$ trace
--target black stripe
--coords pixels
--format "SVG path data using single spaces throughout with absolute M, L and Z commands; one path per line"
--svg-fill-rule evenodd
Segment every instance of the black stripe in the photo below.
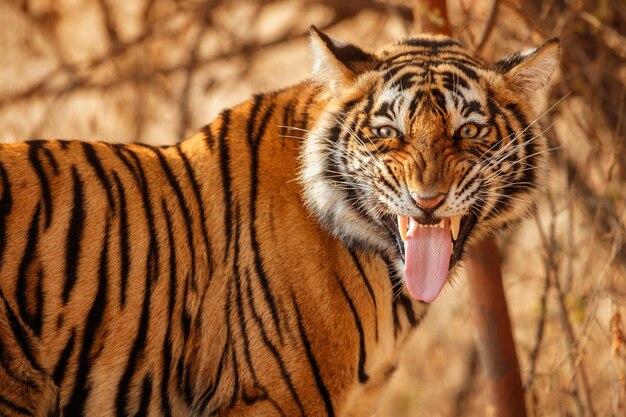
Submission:
M 239 379 L 235 340 L 233 336 L 233 327 L 232 320 L 242 322 L 243 316 L 239 320 L 233 319 L 232 315 L 233 291 L 233 279 L 229 279 L 227 285 L 227 295 L 225 305 L 225 319 L 227 339 L 230 352 L 233 370 L 233 376 L 234 380 L 229 388 L 232 393 L 229 404 L 224 406 L 226 409 L 231 408 L 234 404 L 239 391 Z M 241 223 L 240 220 L 240 209 L 238 204 L 235 204 L 234 211 L 234 243 L 232 267 L 235 281 L 239 272 L 238 266 L 239 260 L 239 240 Z M 246 337 L 245 332 L 242 336 Z
M 411 327 L 416 327 L 419 322 L 415 316 L 415 312 L 414 312 L 412 302 L 410 297 L 403 293 L 396 298 L 405 311 L 408 320 Z
M 223 407 L 225 411 L 233 407 L 235 403 L 240 390 L 240 380 L 236 351 L 236 344 L 231 342 L 230 344 L 231 348 L 231 357 L 233 369 L 233 374 L 234 380 L 231 388 L 232 394 L 229 402 Z
M 231 180 L 229 170 L 229 152 L 226 140 L 228 133 L 230 118 L 230 110 L 227 109 L 223 111 L 221 116 L 222 122 L 220 133 L 218 139 L 220 154 L 219 156 L 221 171 L 223 192 L 224 196 L 224 203 L 223 207 L 224 211 L 225 238 L 226 240 L 224 258 L 224 262 L 227 259 L 230 248 L 232 228 L 232 214 L 230 210 L 232 203 L 232 199 Z
M 444 117 L 447 115 L 446 106 L 446 101 L 445 96 L 440 89 L 436 88 L 431 88 L 430 93 L 432 97 L 435 101 L 435 106 L 433 106 L 433 110 L 435 110 L 440 116 Z
M 78 173 L 76 166 L 72 166 L 73 190 L 73 201 L 72 212 L 66 240 L 66 262 L 65 283 L 62 295 L 63 303 L 67 304 L 71 290 L 73 289 L 77 279 L 77 271 L 80 254 L 81 243 L 83 235 L 83 225 L 85 217 L 84 208 L 83 184 Z
M 227 283 L 228 287 L 226 298 L 224 305 L 224 318 L 226 322 L 226 337 L 228 348 L 230 354 L 231 364 L 233 368 L 233 374 L 234 382 L 230 384 L 228 389 L 231 393 L 230 403 L 227 407 L 232 407 L 235 401 L 235 399 L 239 390 L 239 374 L 237 371 L 237 361 L 235 349 L 231 318 L 233 291 L 233 282 L 230 278 Z M 225 399 L 223 395 L 218 404 L 224 404 Z M 235 233 L 237 233 L 237 227 L 235 227 Z M 235 245 L 237 245 L 237 241 L 235 239 Z M 220 409 L 224 407 L 220 405 Z
M 418 108 L 418 106 L 419 102 L 423 100 L 425 95 L 426 95 L 424 91 L 422 90 L 418 90 L 413 93 L 413 97 L 409 106 L 410 109 L 415 112 Z
M 375 296 L 372 288 L 368 278 L 364 271 L 360 262 L 355 252 L 348 250 L 358 270 L 360 276 L 364 283 L 366 287 L 374 308 L 375 332 L 375 340 L 378 341 L 378 322 L 377 305 Z
M 237 225 L 235 239 L 235 248 L 233 262 L 233 275 L 235 287 L 235 299 L 237 310 L 239 327 L 243 340 L 243 345 L 244 357 L 247 366 L 252 376 L 255 391 L 262 393 L 250 396 L 243 392 L 242 397 L 245 403 L 250 404 L 262 399 L 267 400 L 268 396 L 265 387 L 261 386 L 254 368 L 250 346 L 250 339 L 248 333 L 248 327 L 245 312 L 240 268 L 239 263 L 239 245 L 240 235 L 239 231 L 240 219 L 240 215 L 238 206 L 236 210 L 237 218 Z M 275 407 L 279 411 L 280 415 L 284 415 L 283 411 L 276 403 L 272 402 Z
M 209 261 L 209 267 L 212 271 L 213 264 L 212 257 L 212 250 L 208 236 L 208 233 L 206 227 L 206 220 L 205 209 L 202 197 L 201 196 L 200 186 L 193 168 L 190 163 L 188 158 L 181 148 L 177 147 L 179 155 L 183 161 L 188 178 L 192 186 L 192 190 L 199 210 L 202 234 L 205 246 L 206 254 Z M 211 270 L 209 272 L 209 283 L 211 276 Z
M 223 371 L 224 363 L 227 354 L 229 350 L 229 345 L 228 340 L 226 340 L 220 358 L 214 380 L 212 382 L 204 393 L 199 397 L 198 408 L 202 415 L 213 415 L 210 413 L 204 412 L 210 401 L 214 396 L 217 390 L 218 386 L 221 381 L 221 375 Z
M 116 410 L 118 416 L 127 416 L 126 405 L 132 379 L 135 373 L 138 363 L 141 359 L 141 353 L 145 348 L 150 316 L 150 308 L 152 291 L 151 278 L 147 273 L 145 284 L 144 302 L 138 330 L 137 334 L 129 355 L 124 373 L 118 385 L 118 392 L 116 398 Z
M 186 307 L 191 304 L 188 302 L 189 286 L 189 279 L 185 279 L 184 284 L 180 320 L 180 325 L 183 331 L 183 343 L 181 351 L 186 351 L 186 347 L 190 336 L 192 320 L 191 314 Z M 183 356 L 179 356 L 177 363 L 177 380 L 179 390 L 184 391 L 185 397 L 188 402 L 193 401 L 193 391 L 195 386 L 190 379 L 191 377 L 185 365 Z M 201 326 L 200 318 L 196 323 L 198 328 Z M 203 297 L 207 293 L 205 290 Z
M 190 335 L 191 329 L 191 313 L 186 309 L 189 304 L 188 300 L 189 288 L 189 280 L 185 280 L 185 286 L 183 294 L 183 311 L 181 317 L 181 324 L 183 332 L 183 337 L 185 344 Z
M 311 346 L 302 322 L 302 316 L 294 295 L 292 298 L 293 305 L 295 309 L 298 327 L 300 335 L 306 354 L 309 363 L 315 379 L 316 385 L 325 405 L 326 411 L 328 417 L 334 417 L 334 412 L 332 402 L 328 391 L 323 381 L 318 364 L 313 354 Z
M 470 89 L 469 83 L 459 74 L 447 70 L 439 73 L 442 78 L 444 83 L 444 87 L 451 92 L 459 93 L 458 88 L 459 86 L 466 89 Z
M 13 204 L 8 174 L 3 164 L 0 163 L 0 175 L 2 178 L 2 195 L 0 199 L 0 264 L 1 266 L 7 240 L 6 225 L 6 217 L 10 214 Z
M 394 116 L 394 115 L 392 111 L 392 107 L 390 103 L 386 101 L 385 101 L 380 104 L 380 106 L 372 113 L 376 116 L 385 116 L 393 120 Z
M 309 117 L 309 110 L 311 106 L 317 95 L 317 93 L 316 89 L 312 89 L 310 90 L 314 90 L 310 92 L 308 97 L 303 107 L 302 118 L 302 123 L 303 129 L 308 129 Z
M 455 59 L 448 59 L 444 61 L 447 65 L 448 64 L 454 65 L 454 67 L 460 70 L 466 76 L 476 82 L 480 82 L 481 78 L 475 70 L 465 63 L 463 61 Z
M 254 382 L 258 383 L 252 360 L 250 349 L 250 343 L 247 328 L 247 322 L 243 302 L 242 291 L 241 272 L 239 268 L 239 242 L 240 238 L 239 227 L 237 227 L 235 233 L 235 248 L 233 256 L 232 269 L 232 277 L 235 287 L 235 297 L 237 312 L 239 317 L 237 321 L 243 340 L 243 348 L 245 361 L 252 374 Z M 237 226 L 239 226 L 239 211 L 237 207 Z
M 465 170 L 457 184 L 458 189 L 457 194 L 459 196 L 463 194 L 468 187 L 473 181 L 472 181 L 475 177 L 470 178 L 470 180 L 465 184 L 463 184 L 463 183 L 469 174 L 472 170 L 472 168 L 465 168 Z
M 59 167 L 57 162 L 53 155 L 53 153 L 46 147 L 42 146 L 41 150 L 48 160 L 48 162 L 50 165 L 53 171 L 54 175 L 58 176 L 59 174 Z M 51 142 L 46 141 L 41 143 L 43 144 L 50 143 Z
M 130 255 L 129 232 L 128 212 L 127 211 L 126 195 L 122 184 L 116 172 L 113 172 L 113 176 L 116 187 L 119 200 L 119 232 L 120 245 L 119 249 L 120 255 L 120 300 L 121 308 L 124 308 L 126 303 L 126 296 L 130 266 Z
M 115 205 L 110 182 L 101 163 L 99 158 L 96 153 L 94 147 L 91 143 L 85 142 L 81 142 L 82 147 L 86 156 L 87 160 L 94 170 L 99 181 L 104 189 L 106 193 L 109 206 L 115 214 Z
M 298 407 L 302 417 L 306 416 L 302 403 L 294 386 L 291 376 L 287 370 L 285 363 L 275 345 L 271 342 L 263 325 L 260 315 L 254 305 L 254 295 L 251 288 L 250 282 L 248 282 L 247 289 L 247 295 L 246 300 L 252 312 L 253 317 L 257 324 L 264 343 L 270 351 L 276 362 L 279 367 L 280 372 L 283 379 L 286 383 L 288 388 Z
M 394 331 L 394 336 L 397 336 L 397 334 L 400 329 L 400 325 L 398 311 L 398 301 L 396 296 L 395 298 L 396 291 L 402 291 L 403 286 L 402 277 L 398 273 L 396 269 L 388 257 L 384 256 L 383 255 L 383 259 L 386 265 L 392 291 L 391 295 L 393 299 L 392 308 L 392 312 Z
M 154 281 L 159 275 L 159 245 L 156 234 L 155 222 L 152 203 L 150 199 L 148 184 L 143 167 L 139 158 L 134 151 L 126 148 L 126 152 L 133 158 L 138 175 L 138 183 L 140 186 L 144 208 L 149 230 L 150 240 L 148 252 L 146 258 L 146 265 L 147 275 Z
M 116 397 L 116 412 L 118 416 L 127 416 L 126 407 L 127 399 L 130 392 L 130 386 L 136 369 L 141 358 L 141 354 L 145 348 L 149 322 L 150 318 L 150 309 L 152 290 L 152 283 L 155 282 L 159 274 L 159 247 L 156 237 L 152 204 L 150 200 L 145 174 L 141 165 L 140 161 L 135 153 L 127 150 L 134 159 L 143 185 L 141 188 L 145 211 L 149 226 L 150 236 L 150 242 L 146 259 L 145 287 L 143 296 L 144 300 L 138 330 L 127 360 L 126 368 L 118 385 L 118 391 Z
M 464 114 L 467 115 L 475 113 L 476 114 L 483 115 L 484 117 L 485 113 L 482 110 L 482 108 L 480 102 L 476 100 L 472 100 L 468 101 L 464 101 Z
M 385 70 L 384 74 L 383 75 L 383 81 L 386 83 L 396 76 L 396 74 L 405 68 L 407 68 L 403 65 L 397 65 L 399 66 L 394 65 L 393 67 L 389 67 L 385 65 L 380 65 L 379 68 L 381 70 Z M 390 84 L 395 85 L 395 82 Z
M 205 126 L 201 128 L 201 132 L 205 135 L 205 142 L 208 148 L 212 150 L 214 148 L 215 144 L 215 139 L 211 129 L 211 125 L 205 125 Z
M 138 185 L 142 184 L 138 169 L 127 157 L 124 152 L 128 153 L 131 155 L 133 155 L 132 151 L 122 145 L 116 144 L 118 145 L 113 145 L 113 150 L 115 154 L 122 162 L 133 176 Z
M 427 48 L 435 49 L 452 46 L 462 46 L 460 42 L 449 38 L 439 39 L 410 38 L 402 41 L 401 44 L 412 46 Z
M 359 382 L 364 383 L 368 381 L 369 377 L 365 371 L 364 366 L 365 368 L 366 354 L 365 347 L 364 334 L 362 325 L 360 317 L 357 311 L 353 302 L 343 284 L 338 276 L 336 276 L 337 281 L 348 304 L 353 315 L 353 316 L 359 337 L 359 350 L 358 373 Z
M 71 335 L 69 339 L 65 345 L 55 366 L 54 371 L 52 375 L 54 382 L 57 387 L 61 387 L 63 382 L 69 361 L 70 357 L 72 353 L 75 341 L 76 333 L 75 329 L 72 329 Z
M 271 291 L 269 282 L 260 251 L 260 245 L 257 239 L 256 230 L 256 205 L 259 182 L 259 175 L 258 171 L 259 159 L 259 149 L 267 124 L 273 113 L 274 109 L 274 103 L 272 103 L 265 112 L 256 131 L 248 130 L 248 138 L 251 145 L 251 157 L 250 178 L 251 182 L 250 193 L 250 234 L 251 244 L 254 255 L 254 265 L 256 274 L 259 278 L 263 292 L 264 298 L 270 310 L 271 315 L 279 340 L 283 342 L 283 336 L 280 330 L 280 322 L 274 297 Z M 249 124 L 247 128 L 252 128 L 253 124 Z
M 34 410 L 29 409 L 19 405 L 12 401 L 4 397 L 0 396 L 0 405 L 5 407 L 8 409 L 12 410 L 13 412 L 30 416 L 34 415 Z M 14 417 L 14 415 L 12 412 L 11 416 Z
M 525 154 L 527 159 L 523 162 L 528 166 L 535 167 L 534 162 L 540 155 L 534 155 L 537 151 L 536 139 L 530 140 L 536 133 L 533 128 L 528 128 L 529 123 L 526 117 L 522 112 L 518 105 L 514 103 L 510 103 L 505 106 L 507 110 L 511 112 L 511 113 L 518 123 L 521 130 L 527 129 L 521 136 L 521 140 L 526 143 L 524 146 Z M 522 174 L 521 182 L 530 183 L 535 183 L 536 179 L 536 169 L 525 169 Z
M 172 229 L 171 214 L 167 208 L 165 200 L 162 200 L 162 209 L 167 227 L 166 226 L 168 240 L 169 254 L 169 264 L 170 268 L 169 275 L 169 283 L 167 329 L 163 344 L 162 357 L 162 363 L 163 369 L 160 387 L 161 391 L 160 396 L 162 410 L 166 416 L 172 416 L 172 411 L 169 396 L 169 392 L 168 388 L 170 379 L 172 363 L 172 350 L 171 331 L 177 294 L 177 261 L 175 244 Z
M 247 116 L 248 121 L 247 125 L 248 139 L 253 142 L 252 145 L 254 145 L 253 137 L 252 136 L 252 132 L 254 132 L 254 126 L 256 119 L 258 113 L 262 104 L 264 96 L 260 94 L 255 94 L 253 97 L 253 102 L 248 117 Z
M 28 142 L 29 147 L 28 158 L 31 165 L 35 171 L 39 181 L 46 215 L 45 220 L 45 226 L 47 229 L 50 225 L 53 211 L 52 199 L 49 182 L 41 161 L 39 158 L 39 153 L 42 149 L 45 142 L 43 141 L 30 141 Z
M 151 147 L 150 148 L 157 156 L 166 176 L 168 182 L 174 191 L 180 208 L 184 217 L 186 232 L 186 238 L 191 258 L 191 267 L 192 283 L 196 284 L 197 280 L 196 271 L 196 260 L 193 227 L 193 220 L 189 210 L 189 207 L 176 176 L 167 160 L 159 148 Z
M 35 292 L 36 299 L 35 310 L 34 315 L 32 319 L 31 326 L 36 336 L 40 337 L 43 324 L 44 295 L 43 290 L 43 286 L 44 276 L 43 267 L 40 268 L 37 274 L 37 282 Z
M 410 71 L 403 74 L 398 78 L 394 80 L 393 85 L 399 87 L 404 90 L 410 90 L 418 81 L 419 76 L 413 72 Z
M 146 375 L 143 380 L 141 396 L 139 408 L 136 415 L 139 416 L 148 416 L 148 409 L 152 395 L 152 380 L 150 376 Z
M 76 377 L 74 384 L 74 389 L 68 402 L 64 408 L 64 416 L 82 416 L 84 412 L 84 407 L 91 390 L 91 386 L 88 382 L 89 373 L 94 363 L 92 352 L 92 348 L 97 337 L 97 333 L 103 321 L 107 303 L 108 272 L 109 250 L 109 225 L 107 224 L 103 247 L 101 251 L 98 275 L 98 286 L 97 293 L 87 317 L 84 331 L 82 339 L 82 347 L 78 359 L 78 365 Z
M 19 313 L 23 321 L 28 324 L 36 335 L 39 336 L 41 331 L 41 305 L 36 306 L 40 316 L 37 318 L 37 314 L 30 314 L 27 297 L 28 295 L 28 277 L 27 273 L 29 267 L 34 260 L 36 255 L 36 247 L 38 239 L 39 227 L 39 221 L 41 209 L 41 205 L 38 205 L 35 210 L 31 221 L 27 235 L 27 241 L 18 271 L 15 293 L 16 300 Z
M 296 130 L 292 131 L 292 127 L 304 129 L 304 126 L 297 126 L 297 121 L 294 117 L 298 97 L 296 96 L 287 102 L 283 109 L 283 112 L 281 126 L 281 139 L 283 144 L 287 136 L 303 136 L 303 132 Z M 295 126 L 290 125 L 293 122 Z

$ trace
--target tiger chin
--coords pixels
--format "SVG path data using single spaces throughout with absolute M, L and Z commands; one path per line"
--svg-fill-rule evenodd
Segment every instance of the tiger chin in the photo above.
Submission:
M 493 63 L 484 62 L 455 39 L 434 35 L 413 36 L 372 53 L 330 37 L 312 27 L 313 79 L 283 90 L 263 94 L 224 112 L 196 134 L 175 146 L 119 145 L 73 141 L 30 141 L 0 147 L 0 415 L 127 416 L 363 416 L 377 413 L 381 394 L 395 369 L 403 345 L 444 287 L 472 240 L 519 220 L 527 211 L 545 172 L 547 146 L 536 121 L 541 114 L 541 95 L 559 62 L 559 45 L 556 39 Z

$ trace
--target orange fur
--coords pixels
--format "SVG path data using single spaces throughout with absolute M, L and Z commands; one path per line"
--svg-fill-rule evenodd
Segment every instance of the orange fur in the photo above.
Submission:
M 363 61 L 334 73 L 350 80 L 317 81 L 258 96 L 220 115 L 215 121 L 179 145 L 166 147 L 54 141 L 0 145 L 0 412 L 9 415 L 154 415 L 285 416 L 308 415 L 361 416 L 376 410 L 380 393 L 395 368 L 404 341 L 426 313 L 426 304 L 410 298 L 402 288 L 392 288 L 399 261 L 395 250 L 348 243 L 320 221 L 304 192 L 303 147 L 312 137 L 304 134 L 330 122 L 322 116 L 351 98 L 357 100 L 386 86 L 370 64 Z M 465 146 L 435 139 L 447 136 L 439 115 L 426 111 L 412 127 L 417 141 L 413 148 L 391 141 L 387 143 L 401 163 L 387 162 L 412 188 L 446 190 L 462 170 L 444 171 L 443 160 L 459 167 L 468 162 Z M 491 88 L 507 81 L 485 68 L 482 84 Z M 398 44 L 366 59 L 378 59 L 407 52 Z M 378 153 L 381 142 L 350 146 Z M 413 164 L 416 149 L 426 154 L 425 164 Z M 504 86 L 493 94 L 517 100 Z M 492 223 L 508 222 L 515 214 Z M 534 118 L 521 102 L 522 112 Z

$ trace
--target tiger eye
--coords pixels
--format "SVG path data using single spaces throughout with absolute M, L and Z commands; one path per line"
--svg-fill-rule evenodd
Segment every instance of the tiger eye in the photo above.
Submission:
M 463 125 L 459 130 L 459 136 L 463 138 L 474 138 L 478 136 L 480 132 L 480 128 L 476 124 L 470 123 Z
M 380 127 L 372 129 L 373 133 L 378 137 L 384 139 L 393 138 L 398 136 L 398 131 L 394 127 L 386 125 Z

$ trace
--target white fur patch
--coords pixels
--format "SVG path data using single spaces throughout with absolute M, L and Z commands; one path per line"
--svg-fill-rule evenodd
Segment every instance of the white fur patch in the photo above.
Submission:
M 356 211 L 345 190 L 337 186 L 327 178 L 324 165 L 331 152 L 341 152 L 335 149 L 330 149 L 327 141 L 329 137 L 328 130 L 333 124 L 329 115 L 325 115 L 326 120 L 322 117 L 317 126 L 309 135 L 305 141 L 302 156 L 302 168 L 300 179 L 304 187 L 305 202 L 308 208 L 323 221 L 328 229 L 337 237 L 345 242 L 351 242 L 358 241 L 371 247 L 383 250 L 388 250 L 392 249 L 392 244 L 381 228 L 369 219 L 365 219 Z

